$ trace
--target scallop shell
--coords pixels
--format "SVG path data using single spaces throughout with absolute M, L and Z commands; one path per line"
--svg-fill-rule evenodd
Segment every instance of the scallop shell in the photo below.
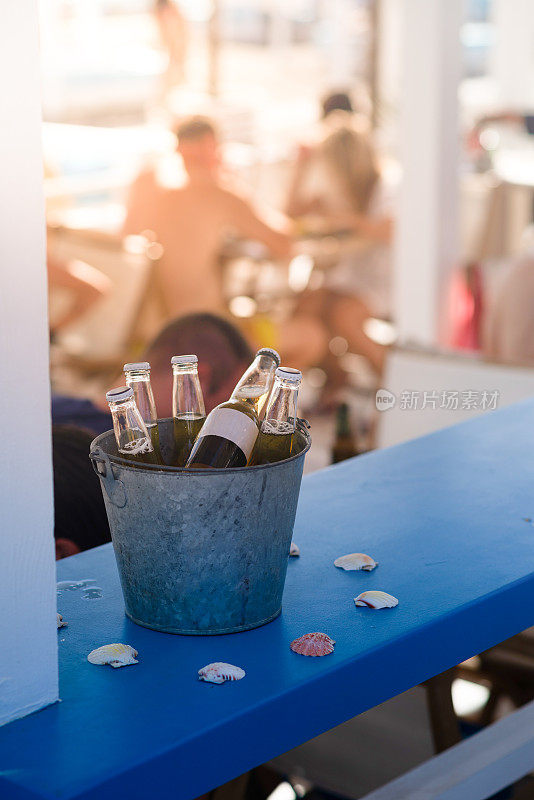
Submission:
M 220 684 L 226 681 L 234 681 L 241 680 L 246 674 L 244 670 L 239 667 L 223 662 L 214 662 L 207 665 L 198 671 L 199 680 L 216 684 Z
M 289 555 L 295 557 L 301 556 L 300 555 L 300 548 L 295 544 L 297 543 L 291 542 Z
M 63 621 L 63 618 L 61 614 L 57 613 L 57 629 L 62 628 L 60 627 L 65 627 L 69 624 L 67 622 Z
M 112 667 L 117 668 L 132 664 L 138 663 L 135 657 L 139 654 L 133 647 L 119 643 L 114 643 L 105 645 L 90 652 L 86 659 L 92 664 L 101 665 L 110 664 Z
M 370 590 L 362 593 L 357 597 L 354 600 L 356 606 L 365 606 L 373 609 L 390 608 L 397 606 L 399 601 L 393 596 L 385 592 L 377 590 Z
M 354 553 L 345 555 L 338 558 L 334 561 L 334 565 L 347 571 L 361 570 L 370 571 L 376 568 L 378 564 L 372 557 L 362 553 Z
M 335 643 L 329 636 L 321 632 L 312 632 L 304 635 L 291 642 L 290 647 L 294 652 L 302 655 L 315 657 L 328 655 L 333 652 Z

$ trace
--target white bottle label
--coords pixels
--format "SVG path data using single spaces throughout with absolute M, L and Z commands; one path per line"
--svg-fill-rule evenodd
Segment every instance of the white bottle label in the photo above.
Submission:
M 230 440 L 240 448 L 248 460 L 252 452 L 258 433 L 258 429 L 254 421 L 246 414 L 231 408 L 219 408 L 211 412 L 208 416 L 199 434 L 200 437 L 211 435 L 218 436 Z

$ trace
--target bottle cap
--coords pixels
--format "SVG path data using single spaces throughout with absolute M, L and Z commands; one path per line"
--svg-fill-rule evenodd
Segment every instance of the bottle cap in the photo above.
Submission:
M 131 387 L 121 386 L 122 387 L 115 388 L 111 390 L 106 393 L 106 398 L 108 402 L 118 402 L 129 399 L 133 397 L 133 390 Z
M 125 363 L 123 367 L 123 372 L 131 371 L 150 370 L 150 363 L 146 361 L 142 362 Z
M 258 350 L 256 354 L 256 357 L 260 355 L 265 355 L 269 356 L 275 360 L 277 367 L 280 365 L 281 360 L 280 356 L 277 351 L 271 348 L 264 347 Z
M 176 355 L 171 358 L 171 365 L 183 365 L 194 364 L 198 363 L 198 357 L 193 354 L 189 354 L 185 355 Z
M 281 379 L 292 382 L 300 382 L 302 378 L 302 374 L 299 370 L 287 367 L 278 367 L 275 372 L 275 376 Z

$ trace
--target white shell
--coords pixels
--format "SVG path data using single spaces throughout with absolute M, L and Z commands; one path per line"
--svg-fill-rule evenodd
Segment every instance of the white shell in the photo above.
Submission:
M 234 681 L 241 680 L 246 674 L 244 670 L 236 666 L 223 662 L 214 662 L 207 665 L 198 671 L 199 680 L 213 683 L 220 684 L 226 681 Z
M 295 557 L 301 556 L 300 555 L 300 548 L 295 544 L 297 543 L 291 542 L 289 555 Z
M 138 663 L 135 657 L 139 654 L 133 647 L 119 643 L 114 643 L 105 645 L 90 652 L 86 659 L 92 664 L 101 665 L 110 664 L 112 667 L 117 668 L 132 664 Z
M 365 606 L 373 609 L 390 608 L 397 606 L 399 601 L 393 596 L 385 592 L 377 590 L 370 590 L 362 593 L 357 597 L 354 600 L 356 606 Z
M 63 621 L 63 618 L 61 614 L 57 613 L 57 629 L 62 628 L 60 627 L 65 627 L 69 624 L 67 622 Z
M 376 568 L 378 564 L 372 557 L 362 553 L 354 553 L 345 555 L 338 558 L 334 561 L 334 565 L 347 571 L 360 570 L 370 571 Z

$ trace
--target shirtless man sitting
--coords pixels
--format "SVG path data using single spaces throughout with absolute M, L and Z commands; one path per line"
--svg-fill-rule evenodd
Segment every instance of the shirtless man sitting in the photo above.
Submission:
M 179 185 L 168 188 L 160 183 L 153 169 L 143 171 L 134 182 L 130 191 L 124 234 L 138 234 L 147 229 L 153 231 L 164 249 L 160 275 L 161 288 L 170 316 L 202 310 L 220 313 L 224 310 L 222 284 L 216 261 L 225 234 L 232 230 L 242 237 L 262 242 L 274 257 L 285 258 L 290 254 L 291 240 L 287 233 L 262 219 L 247 200 L 225 185 L 221 175 L 218 141 L 214 126 L 207 118 L 191 117 L 176 127 L 177 149 L 182 159 L 185 173 Z

